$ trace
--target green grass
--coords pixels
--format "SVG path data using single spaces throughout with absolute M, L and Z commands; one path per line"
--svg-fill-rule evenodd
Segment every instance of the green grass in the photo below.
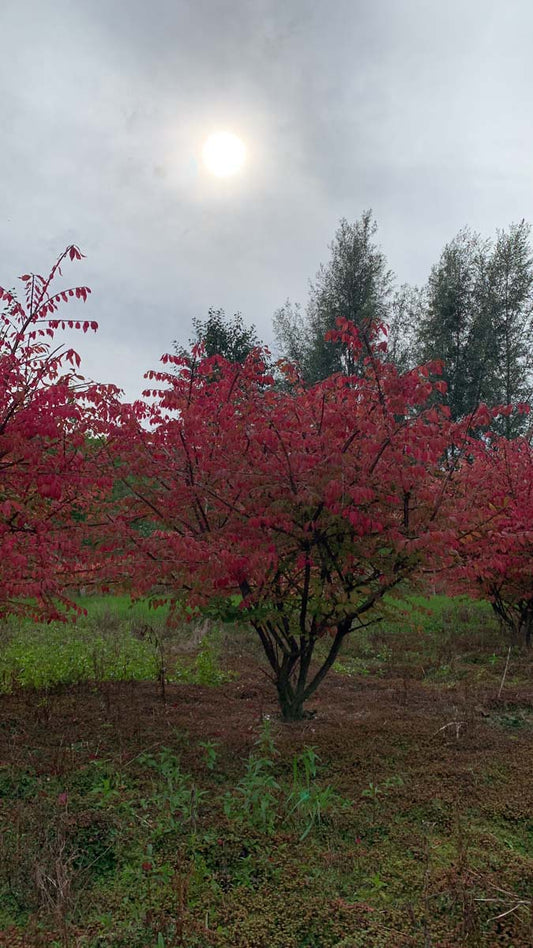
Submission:
M 187 660 L 175 655 L 175 646 L 186 638 L 187 630 L 167 630 L 165 623 L 168 610 L 164 608 L 153 611 L 145 601 L 131 603 L 128 597 L 95 596 L 77 600 L 87 613 L 71 623 L 54 622 L 46 624 L 18 618 L 5 622 L 0 630 L 0 693 L 8 693 L 19 687 L 42 689 L 87 681 L 152 680 L 160 677 L 163 662 L 167 681 L 218 685 L 229 679 L 228 675 L 219 666 L 216 646 L 205 640 L 197 654 Z
M 165 619 L 168 613 L 168 607 L 164 606 L 157 609 L 152 608 L 148 600 L 140 600 L 132 601 L 129 596 L 105 595 L 78 597 L 74 601 L 87 611 L 88 617 L 94 619 L 111 614 L 125 621 L 151 623 Z
M 414 594 L 406 598 L 387 599 L 384 605 L 383 617 L 365 629 L 355 631 L 347 638 L 340 656 L 334 666 L 335 671 L 351 677 L 365 676 L 384 677 L 391 671 L 432 683 L 453 686 L 464 680 L 483 682 L 495 681 L 502 674 L 506 660 L 508 643 L 489 604 L 460 597 L 452 598 L 442 595 L 436 595 L 429 598 Z M 512 653 L 518 655 L 520 650 L 516 645 Z M 319 654 L 324 654 L 323 646 L 319 646 Z M 515 677 L 518 667 L 513 663 Z
M 194 658 L 178 656 L 175 649 L 187 635 L 187 628 L 170 631 L 164 627 L 169 608 L 151 609 L 147 601 L 131 602 L 128 596 L 87 596 L 77 602 L 88 612 L 74 623 L 37 624 L 28 619 L 12 619 L 0 628 L 0 693 L 19 687 L 47 688 L 84 681 L 153 680 L 159 676 L 163 660 L 168 681 L 217 685 L 229 679 L 219 665 L 218 646 L 221 636 L 215 626 L 204 646 Z M 350 677 L 385 677 L 391 668 L 404 668 L 409 677 L 422 678 L 430 684 L 454 685 L 463 680 L 492 681 L 502 674 L 506 656 L 506 646 L 493 613 L 487 603 L 442 596 L 427 598 L 413 594 L 409 598 L 387 600 L 383 618 L 366 629 L 355 631 L 347 640 L 333 670 Z M 261 658 L 256 641 L 247 634 L 245 647 Z M 323 642 L 318 644 L 317 658 L 325 655 Z

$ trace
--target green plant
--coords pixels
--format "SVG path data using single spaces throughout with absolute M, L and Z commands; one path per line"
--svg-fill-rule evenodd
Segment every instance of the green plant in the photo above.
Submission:
M 185 824 L 196 826 L 200 804 L 208 792 L 200 790 L 192 781 L 190 775 L 182 772 L 179 759 L 169 747 L 162 747 L 158 756 L 144 754 L 139 757 L 139 763 L 146 765 L 152 769 L 163 778 L 165 785 L 163 789 L 156 788 L 152 797 L 144 801 L 145 809 L 155 805 L 159 813 L 159 817 L 156 828 L 156 834 L 160 837 L 164 836 L 171 832 L 182 831 Z
M 393 775 L 385 780 L 383 784 L 379 785 L 372 781 L 369 782 L 368 786 L 361 791 L 361 796 L 371 802 L 373 806 L 372 815 L 372 819 L 374 820 L 377 810 L 381 803 L 380 799 L 382 795 L 392 789 L 403 786 L 404 781 L 400 775 Z
M 22 623 L 12 630 L 10 638 L 0 657 L 0 692 L 8 693 L 17 687 L 29 687 L 39 689 L 51 688 L 60 685 L 92 680 L 103 681 L 137 679 L 152 679 L 156 677 L 157 667 L 153 650 L 148 642 L 138 640 L 132 636 L 128 626 L 119 621 L 110 622 L 104 633 L 100 619 L 97 623 L 90 617 L 86 619 L 80 618 L 76 626 L 70 629 L 66 638 L 64 627 L 59 623 L 30 625 Z
M 364 899 L 384 898 L 385 894 L 384 890 L 387 888 L 387 884 L 381 877 L 379 872 L 375 872 L 369 876 L 361 887 L 359 891 L 360 896 Z
M 223 803 L 226 816 L 233 818 L 245 818 L 253 825 L 268 833 L 273 831 L 277 815 L 277 796 L 280 786 L 273 773 L 275 764 L 273 759 L 277 752 L 273 739 L 270 720 L 264 719 L 259 737 L 255 743 L 256 751 L 251 754 L 246 763 L 246 773 L 236 786 L 237 797 L 231 791 L 225 794 Z
M 227 816 L 235 818 L 245 814 L 250 823 L 268 833 L 273 832 L 277 816 L 276 793 L 281 788 L 272 772 L 275 763 L 270 759 L 252 756 L 247 762 L 245 775 L 239 782 L 236 789 L 240 803 L 235 799 L 234 793 L 227 793 L 224 799 L 224 811 Z
M 210 740 L 208 741 L 200 742 L 199 746 L 204 750 L 204 759 L 207 769 L 211 771 L 215 769 L 218 758 L 218 751 L 220 744 L 216 741 Z
M 122 785 L 121 779 L 118 774 L 114 773 L 109 775 L 103 775 L 98 783 L 96 783 L 88 793 L 89 796 L 93 796 L 95 799 L 96 806 L 106 808 L 111 805 L 121 797 Z
M 306 823 L 300 841 L 306 838 L 314 826 L 321 822 L 323 813 L 331 804 L 335 796 L 334 790 L 330 787 L 321 787 L 314 782 L 317 775 L 318 763 L 320 759 L 314 746 L 306 746 L 300 754 L 293 757 L 293 774 L 292 789 L 287 798 L 286 803 L 289 817 L 295 813 Z
M 377 803 L 382 792 L 382 789 L 376 784 L 370 781 L 367 787 L 361 791 L 361 796 L 366 798 L 372 800 L 373 803 Z
M 232 680 L 238 676 L 233 672 L 227 672 L 220 668 L 216 652 L 212 644 L 204 639 L 192 666 L 180 662 L 176 663 L 173 674 L 167 680 L 192 684 L 196 684 L 211 687 L 215 687 Z

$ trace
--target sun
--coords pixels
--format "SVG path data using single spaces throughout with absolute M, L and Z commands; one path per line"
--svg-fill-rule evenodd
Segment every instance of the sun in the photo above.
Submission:
M 228 177 L 241 171 L 246 159 L 246 147 L 242 140 L 231 132 L 221 131 L 210 135 L 203 146 L 202 153 L 203 163 L 209 172 L 218 177 Z

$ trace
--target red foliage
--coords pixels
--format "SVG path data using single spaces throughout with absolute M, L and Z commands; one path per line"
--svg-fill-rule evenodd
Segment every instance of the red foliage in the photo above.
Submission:
M 128 585 L 134 595 L 150 595 L 154 603 L 170 600 L 174 608 L 239 612 L 256 630 L 268 659 L 285 718 L 297 718 L 334 661 L 347 634 L 377 618 L 383 594 L 419 572 L 445 566 L 451 585 L 491 599 L 501 618 L 530 638 L 533 632 L 533 588 L 530 565 L 533 548 L 533 454 L 528 439 L 470 438 L 470 428 L 489 425 L 493 413 L 482 405 L 474 417 L 455 425 L 431 396 L 443 390 L 438 362 L 401 374 L 382 358 L 381 326 L 360 340 L 352 324 L 342 319 L 330 340 L 350 346 L 361 371 L 356 377 L 335 376 L 306 389 L 291 366 L 280 367 L 286 378 L 283 386 L 270 377 L 258 349 L 241 365 L 195 353 L 192 361 L 165 355 L 163 370 L 147 374 L 152 386 L 135 405 L 119 405 L 116 388 L 87 384 L 77 372 L 80 360 L 75 350 L 53 345 L 59 328 L 96 329 L 94 321 L 65 320 L 58 315 L 59 304 L 88 298 L 87 286 L 50 293 L 64 259 L 80 260 L 79 249 L 69 246 L 46 278 L 24 274 L 25 306 L 0 287 L 6 308 L 0 319 L 0 616 L 19 611 L 53 619 L 72 606 L 67 589 L 91 576 Z M 320 666 L 312 665 L 317 640 L 331 637 Z
M 463 464 L 458 485 L 455 514 L 458 524 L 458 538 L 454 546 L 456 561 L 449 578 L 449 588 L 490 600 L 502 621 L 523 641 L 530 645 L 533 633 L 533 577 L 531 566 L 533 555 L 533 449 L 527 436 L 508 441 L 505 437 L 488 436 L 471 446 L 468 461 Z
M 452 445 L 464 440 L 465 429 L 450 422 L 444 409 L 428 406 L 439 365 L 425 366 L 402 375 L 370 346 L 361 377 L 335 376 L 311 388 L 295 387 L 288 393 L 273 384 L 257 351 L 243 365 L 233 365 L 216 356 L 189 367 L 173 355 L 162 358 L 168 370 L 148 374 L 153 383 L 142 402 L 126 411 L 112 443 L 128 489 L 113 525 L 128 556 L 115 566 L 132 574 L 134 588 L 140 595 L 159 590 L 173 601 L 186 597 L 188 606 L 205 607 L 217 597 L 242 596 L 241 608 L 258 633 L 271 666 L 285 717 L 296 717 L 333 662 L 344 637 L 373 614 L 385 592 L 415 571 L 428 550 L 448 546 L 456 534 L 438 518 L 442 501 L 453 480 L 454 465 L 444 463 Z M 309 669 L 316 641 L 327 634 L 333 637 L 327 660 L 314 673 Z M 359 353 L 361 344 L 353 325 L 340 320 L 337 337 Z
M 79 260 L 82 256 L 77 247 L 71 246 L 65 250 L 47 277 L 24 274 L 21 279 L 25 285 L 25 307 L 7 290 L 0 288 L 0 298 L 5 304 L 0 323 L 0 616 L 13 612 L 52 618 L 61 617 L 64 607 L 73 607 L 65 595 L 66 581 L 75 581 L 76 569 L 82 569 L 87 528 L 86 508 L 100 490 L 109 486 L 109 480 L 97 475 L 95 464 L 96 442 L 88 443 L 88 436 L 100 429 L 99 416 L 105 400 L 113 390 L 86 384 L 76 372 L 81 360 L 75 350 L 51 345 L 58 328 L 97 329 L 93 321 L 64 320 L 57 316 L 59 304 L 73 298 L 85 301 L 90 291 L 86 286 L 51 293 L 53 280 L 61 274 L 61 265 L 65 259 Z

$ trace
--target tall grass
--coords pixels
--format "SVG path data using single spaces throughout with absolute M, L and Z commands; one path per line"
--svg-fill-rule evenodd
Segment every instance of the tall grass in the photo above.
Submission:
M 196 642 L 195 654 L 185 658 L 176 653 L 187 641 L 188 632 L 182 629 L 168 629 L 165 622 L 169 609 L 152 610 L 146 601 L 131 603 L 127 597 L 111 596 L 91 596 L 77 601 L 88 612 L 72 623 L 39 624 L 27 619 L 12 618 L 0 627 L 0 693 L 8 693 L 19 687 L 46 688 L 85 681 L 136 680 L 160 680 L 163 673 L 167 681 L 213 685 L 221 684 L 231 676 L 219 668 L 217 643 L 204 640 Z

